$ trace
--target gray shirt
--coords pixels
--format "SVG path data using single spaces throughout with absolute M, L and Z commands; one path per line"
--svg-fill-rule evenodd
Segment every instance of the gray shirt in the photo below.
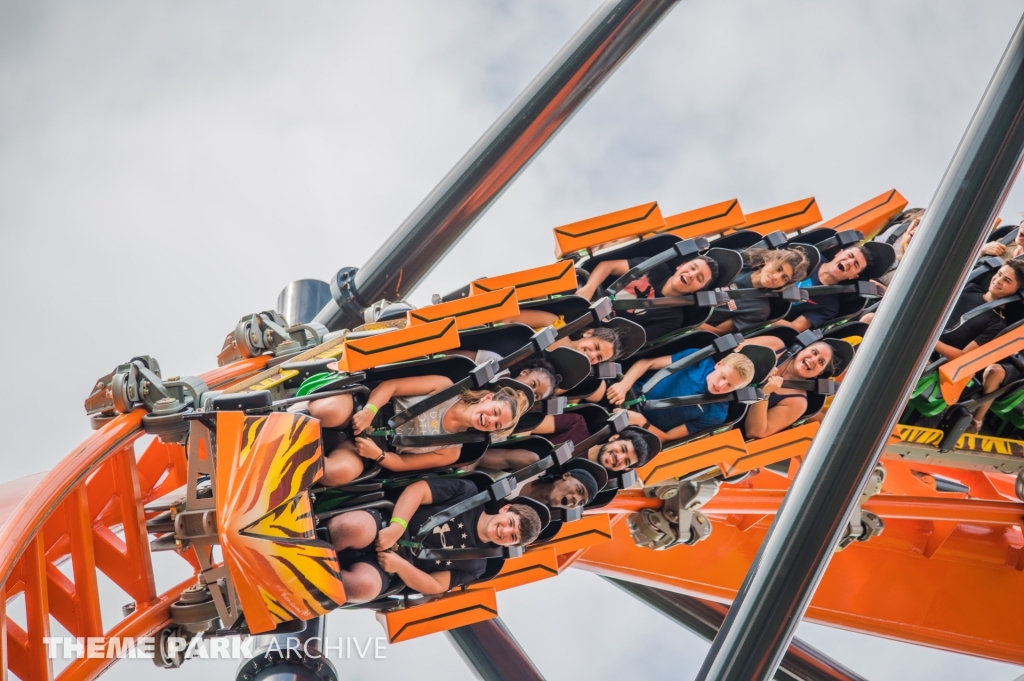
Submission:
M 396 435 L 409 436 L 422 436 L 452 434 L 443 427 L 443 419 L 448 410 L 460 399 L 456 396 L 427 411 L 395 429 Z M 409 396 L 392 398 L 397 413 L 405 410 L 426 398 L 428 396 Z M 460 448 L 462 445 L 439 445 L 428 447 L 396 447 L 396 452 L 400 454 L 411 453 L 425 453 L 453 447 Z

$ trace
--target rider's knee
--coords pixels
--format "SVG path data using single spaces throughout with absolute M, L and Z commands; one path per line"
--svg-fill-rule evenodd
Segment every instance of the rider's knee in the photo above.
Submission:
M 342 570 L 340 574 L 345 591 L 347 601 L 356 603 L 370 601 L 377 597 L 383 589 L 383 580 L 381 572 L 372 565 L 365 562 L 357 562 L 347 570 Z
M 338 550 L 343 550 L 347 548 L 364 548 L 370 545 L 375 539 L 377 532 L 376 524 L 372 515 L 364 511 L 352 511 L 334 516 L 328 521 L 328 525 L 332 544 Z

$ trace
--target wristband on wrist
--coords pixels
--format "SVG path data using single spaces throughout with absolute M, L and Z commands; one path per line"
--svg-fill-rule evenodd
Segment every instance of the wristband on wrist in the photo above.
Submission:
M 374 415 L 378 415 L 378 407 L 377 407 L 370 403 L 366 403 L 365 409 L 367 409 L 371 411 Z
M 403 527 L 406 530 L 408 530 L 408 523 L 404 520 L 398 517 L 392 517 L 391 523 L 396 523 Z

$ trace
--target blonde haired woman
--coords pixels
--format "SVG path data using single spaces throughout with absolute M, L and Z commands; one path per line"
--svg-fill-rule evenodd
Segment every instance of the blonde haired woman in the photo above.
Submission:
M 414 437 L 460 433 L 473 429 L 491 434 L 492 439 L 499 439 L 510 434 L 531 403 L 526 391 L 509 387 L 516 382 L 506 379 L 492 390 L 465 391 L 435 406 L 395 429 L 395 436 Z M 334 428 L 351 426 L 354 435 L 358 436 L 368 430 L 379 409 L 394 400 L 395 412 L 404 411 L 421 400 L 452 385 L 451 379 L 435 375 L 385 380 L 372 390 L 365 405 L 357 410 L 352 395 L 340 395 L 310 402 L 308 411 L 326 427 Z M 452 465 L 458 461 L 461 451 L 461 444 L 421 447 L 397 446 L 394 452 L 384 451 L 369 437 L 356 437 L 344 441 L 325 457 L 323 482 L 331 486 L 340 486 L 352 481 L 363 472 L 363 458 L 378 462 L 382 468 L 396 472 L 414 471 Z

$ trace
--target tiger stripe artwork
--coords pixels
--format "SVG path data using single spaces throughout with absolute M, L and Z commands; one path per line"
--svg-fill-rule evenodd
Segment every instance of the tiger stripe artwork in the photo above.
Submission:
M 218 451 L 216 475 L 217 523 L 225 564 L 238 592 L 250 631 L 257 633 L 269 631 L 284 621 L 313 619 L 345 603 L 346 598 L 339 574 L 339 567 L 334 547 L 316 538 L 309 488 L 322 474 L 322 452 L 319 421 L 301 414 L 275 413 L 268 416 L 247 416 L 239 412 L 220 412 L 217 417 Z

